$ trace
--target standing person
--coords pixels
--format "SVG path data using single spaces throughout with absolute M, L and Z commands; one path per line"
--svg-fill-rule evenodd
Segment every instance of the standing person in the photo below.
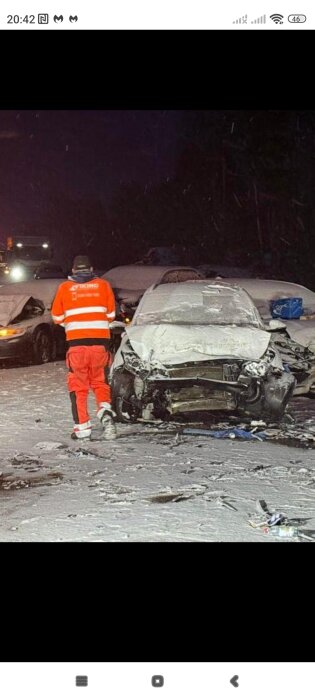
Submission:
M 89 389 L 93 389 L 98 407 L 97 416 L 100 420 L 104 430 L 103 437 L 109 440 L 116 438 L 116 428 L 113 420 L 114 414 L 111 407 L 111 394 L 108 382 L 108 374 L 111 356 L 109 351 L 110 337 L 109 323 L 115 319 L 115 298 L 109 282 L 95 275 L 88 256 L 76 256 L 73 263 L 72 274 L 67 280 L 59 285 L 51 310 L 54 323 L 64 326 L 69 348 L 66 355 L 66 364 L 69 370 L 67 381 L 71 402 L 74 427 L 71 437 L 75 439 L 88 438 L 91 434 L 91 424 L 87 404 Z

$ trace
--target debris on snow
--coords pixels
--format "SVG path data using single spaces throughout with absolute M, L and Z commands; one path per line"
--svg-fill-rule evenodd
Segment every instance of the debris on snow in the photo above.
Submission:
M 37 443 L 34 447 L 41 450 L 45 451 L 49 451 L 62 448 L 66 446 L 60 442 L 46 441 L 45 442 L 41 442 Z
M 266 517 L 260 522 L 256 522 L 250 518 L 248 521 L 249 525 L 254 528 L 259 529 L 265 534 L 269 534 L 277 537 L 286 538 L 300 538 L 312 541 L 314 540 L 315 531 L 305 530 L 301 530 L 298 526 L 306 523 L 306 522 L 312 518 L 288 518 L 284 513 L 276 512 L 272 513 L 268 507 L 264 499 L 260 499 L 256 501 L 256 510 Z
M 148 501 L 149 500 L 153 503 L 158 503 L 177 502 L 190 499 L 204 494 L 208 487 L 198 484 L 192 484 L 186 487 L 184 487 L 176 492 L 170 491 L 165 491 L 149 497 Z
M 0 491 L 16 490 L 45 485 L 53 485 L 57 479 L 59 483 L 63 479 L 63 475 L 59 472 L 51 472 L 48 474 L 43 474 L 35 476 L 29 476 L 22 478 L 16 478 L 10 474 L 2 475 L 0 477 Z
M 217 430 L 197 429 L 185 428 L 182 432 L 183 434 L 200 435 L 207 435 L 211 437 L 220 438 L 230 438 L 234 439 L 236 438 L 249 439 L 249 440 L 253 439 L 264 440 L 266 436 L 264 432 L 256 433 L 238 428 L 232 428 L 224 430 Z

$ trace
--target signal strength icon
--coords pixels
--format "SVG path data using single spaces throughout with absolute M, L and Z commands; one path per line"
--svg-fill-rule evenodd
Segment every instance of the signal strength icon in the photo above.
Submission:
M 233 20 L 233 24 L 247 24 L 247 14 L 243 16 L 234 21 Z
M 266 15 L 264 15 L 260 17 L 250 22 L 253 24 L 254 23 L 266 23 Z
M 277 24 L 283 24 L 283 15 L 279 14 L 274 14 L 270 16 L 270 20 L 271 19 Z

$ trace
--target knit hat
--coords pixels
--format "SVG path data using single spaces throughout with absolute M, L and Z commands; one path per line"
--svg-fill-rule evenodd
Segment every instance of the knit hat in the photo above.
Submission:
M 73 266 L 73 270 L 78 271 L 85 271 L 89 270 L 92 266 L 88 256 L 81 255 L 74 257 Z

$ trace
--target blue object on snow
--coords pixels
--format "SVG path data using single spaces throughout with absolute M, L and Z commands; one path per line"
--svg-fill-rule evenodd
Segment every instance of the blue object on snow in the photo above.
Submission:
M 184 435 L 185 434 L 202 435 L 206 435 L 211 436 L 217 438 L 227 438 L 236 437 L 246 439 L 259 439 L 261 440 L 267 437 L 264 432 L 258 432 L 254 433 L 247 431 L 243 429 L 235 428 L 220 430 L 195 429 L 191 428 L 187 428 L 182 431 Z
M 270 305 L 272 317 L 274 318 L 291 319 L 299 319 L 302 314 L 303 316 L 303 298 L 293 297 L 291 298 L 287 298 L 279 299 L 272 301 Z

